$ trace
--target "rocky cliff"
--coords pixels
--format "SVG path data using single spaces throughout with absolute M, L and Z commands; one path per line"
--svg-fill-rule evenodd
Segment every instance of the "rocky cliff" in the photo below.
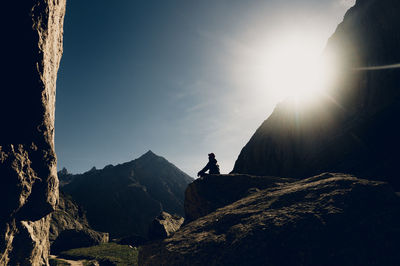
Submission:
M 51 1 L 43 0 L 33 1 L 9 1 L 2 3 L 3 14 L 1 20 L 3 26 L 2 35 L 2 90 L 0 100 L 0 105 L 2 109 L 0 139 L 0 265 L 37 265 L 48 264 L 49 244 L 48 238 L 50 214 L 54 209 L 58 199 L 58 182 L 56 172 L 56 157 L 54 149 L 54 130 L 55 88 L 58 68 L 62 53 L 63 23 L 65 11 L 65 0 Z
M 352 173 L 369 179 L 376 178 L 390 182 L 396 189 L 400 189 L 400 180 L 397 173 L 400 157 L 396 156 L 400 148 L 400 128 L 396 122 L 400 114 L 400 68 L 393 68 L 389 66 L 400 62 L 400 25 L 400 2 L 395 0 L 359 0 L 346 14 L 343 21 L 328 42 L 325 53 L 326 57 L 337 66 L 335 81 L 327 87 L 328 95 L 320 98 L 319 102 L 299 109 L 289 101 L 284 102 L 277 106 L 271 116 L 261 125 L 241 152 L 235 164 L 233 172 L 257 175 L 289 176 L 301 178 L 327 171 Z
M 184 192 L 187 186 L 193 179 L 163 158 L 150 151 L 137 159 L 123 164 L 114 166 L 110 165 L 100 170 L 93 169 L 83 174 L 74 176 L 71 183 L 64 186 L 62 190 L 71 195 L 76 202 L 87 210 L 87 218 L 93 229 L 105 232 L 109 232 L 111 237 L 121 237 L 133 235 L 147 236 L 148 227 L 155 217 L 159 215 L 162 210 L 172 214 L 184 215 L 183 207 L 184 197 Z
M 397 265 L 400 258 L 397 248 L 400 243 L 400 226 L 398 222 L 400 215 L 400 199 L 390 186 L 385 183 L 360 179 L 350 175 L 326 173 L 303 180 L 278 185 L 271 188 L 252 193 L 243 198 L 185 225 L 171 237 L 142 247 L 139 254 L 139 265 Z

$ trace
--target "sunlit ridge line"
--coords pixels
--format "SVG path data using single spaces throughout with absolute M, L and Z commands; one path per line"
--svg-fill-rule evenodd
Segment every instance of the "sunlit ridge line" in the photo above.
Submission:
M 396 63 L 398 64 L 394 64 L 388 65 L 378 66 L 364 67 L 354 68 L 354 70 L 378 70 L 391 69 L 400 68 L 400 63 Z

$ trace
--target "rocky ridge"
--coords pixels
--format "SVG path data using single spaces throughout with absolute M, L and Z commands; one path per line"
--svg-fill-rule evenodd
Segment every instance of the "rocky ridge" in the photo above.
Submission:
M 397 248 L 400 243 L 400 227 L 397 221 L 400 217 L 400 199 L 387 183 L 361 179 L 345 174 L 326 173 L 317 176 L 289 183 L 284 182 L 278 186 L 256 192 L 185 225 L 171 237 L 142 247 L 139 256 L 139 265 L 397 265 L 400 258 Z
M 218 209 L 234 202 L 246 196 L 263 189 L 275 187 L 285 183 L 293 182 L 296 179 L 285 178 L 269 177 L 233 174 L 228 175 L 210 175 L 197 179 L 190 184 L 189 185 L 185 192 L 185 200 L 184 204 L 185 208 L 185 223 L 195 220 L 212 212 Z

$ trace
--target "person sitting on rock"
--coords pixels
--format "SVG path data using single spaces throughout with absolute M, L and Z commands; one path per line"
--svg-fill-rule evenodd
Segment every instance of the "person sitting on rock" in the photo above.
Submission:
M 200 177 L 203 177 L 207 175 L 206 172 L 207 171 L 209 171 L 208 175 L 209 174 L 220 174 L 219 167 L 218 163 L 217 165 L 217 161 L 215 158 L 215 154 L 213 153 L 209 153 L 211 154 L 208 154 L 209 161 L 205 167 L 200 171 L 199 171 L 197 175 Z

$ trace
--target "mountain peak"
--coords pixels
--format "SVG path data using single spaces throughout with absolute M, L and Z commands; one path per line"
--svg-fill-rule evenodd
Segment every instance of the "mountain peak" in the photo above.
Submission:
M 139 159 L 147 159 L 157 158 L 161 157 L 157 155 L 150 150 L 147 151 L 147 152 L 138 158 Z
M 86 173 L 79 175 L 71 182 L 61 189 L 70 195 L 86 208 L 89 223 L 97 230 L 107 232 L 112 236 L 119 237 L 131 235 L 139 235 L 143 237 L 147 236 L 147 227 L 159 213 L 163 210 L 170 213 L 176 213 L 180 215 L 184 215 L 184 192 L 188 184 L 193 181 L 189 176 L 170 163 L 164 158 L 155 154 L 150 150 L 139 158 L 132 161 L 112 166 L 110 165 L 90 173 Z M 114 217 L 111 219 L 104 219 L 105 215 L 107 217 Z M 127 209 L 126 204 L 133 207 Z M 102 206 L 101 210 L 95 206 Z M 96 205 L 91 204 L 96 201 Z
M 155 154 L 150 150 L 149 150 L 143 155 L 157 155 Z
M 63 167 L 62 170 L 61 169 L 58 173 L 62 175 L 68 175 L 69 173 L 67 169 L 65 168 L 67 167 Z

